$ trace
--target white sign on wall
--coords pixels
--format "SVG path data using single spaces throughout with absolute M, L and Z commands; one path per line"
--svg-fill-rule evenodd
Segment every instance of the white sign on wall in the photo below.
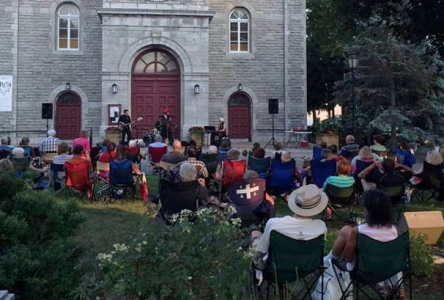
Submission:
M 13 81 L 13 76 L 0 76 L 0 112 L 8 112 L 12 111 L 12 103 Z

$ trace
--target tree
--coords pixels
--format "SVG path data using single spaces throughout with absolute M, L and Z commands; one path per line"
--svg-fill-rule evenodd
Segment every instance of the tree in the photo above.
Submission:
M 429 107 L 433 104 L 429 98 L 430 90 L 430 84 L 436 81 L 437 60 L 426 53 L 425 47 L 404 43 L 395 36 L 393 30 L 381 25 L 371 25 L 366 30 L 356 37 L 355 41 L 344 48 L 347 55 L 356 55 L 359 59 L 359 65 L 355 72 L 357 85 L 356 89 L 357 99 L 357 126 L 356 131 L 361 133 L 368 132 L 375 128 L 384 131 L 390 131 L 393 144 L 398 129 L 402 133 L 411 135 L 413 127 L 432 131 L 435 129 L 417 123 L 417 116 L 424 117 L 425 112 L 424 107 Z M 339 83 L 340 90 L 336 94 L 338 99 L 349 99 L 349 75 L 345 80 Z M 348 100 L 341 103 L 346 109 L 351 110 Z M 439 101 L 434 101 L 435 105 L 442 106 Z M 350 114 L 346 113 L 344 117 L 348 120 Z

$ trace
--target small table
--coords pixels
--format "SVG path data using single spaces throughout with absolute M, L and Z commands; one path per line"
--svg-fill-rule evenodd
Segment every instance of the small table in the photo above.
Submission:
M 285 136 L 287 133 L 291 135 L 290 136 L 285 146 L 286 148 L 294 136 L 296 143 L 296 147 L 300 146 L 301 140 L 302 142 L 303 137 L 309 134 L 311 134 L 311 132 L 307 131 L 297 131 L 291 130 L 293 131 L 285 131 Z

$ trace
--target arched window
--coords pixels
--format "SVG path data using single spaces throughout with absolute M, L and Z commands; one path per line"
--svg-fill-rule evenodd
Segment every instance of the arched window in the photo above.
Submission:
M 57 50 L 79 50 L 79 38 L 80 34 L 79 30 L 80 26 L 80 14 L 79 10 L 75 5 L 71 4 L 64 4 L 58 9 L 57 16 Z
M 244 9 L 236 8 L 230 15 L 230 52 L 249 52 L 250 47 L 249 44 L 249 40 L 250 20 L 248 12 Z
M 153 51 L 147 53 L 140 57 L 134 66 L 133 72 L 137 74 L 162 73 L 178 73 L 179 71 L 175 58 L 169 54 L 164 52 L 158 51 Z

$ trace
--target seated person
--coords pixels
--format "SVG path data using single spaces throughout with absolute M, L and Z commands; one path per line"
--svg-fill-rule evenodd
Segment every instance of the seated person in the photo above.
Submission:
M 6 158 L 0 160 L 0 172 L 7 172 L 12 171 L 14 170 L 14 166 L 10 159 Z
M 204 162 L 197 160 L 197 158 L 198 152 L 196 147 L 192 146 L 191 146 L 187 148 L 187 153 L 188 157 L 187 162 L 195 166 L 197 170 L 198 175 L 197 173 L 198 178 L 207 178 L 209 174 Z M 182 164 L 186 162 L 184 162 L 180 163 Z
M 334 159 L 338 161 L 342 159 L 339 155 L 338 157 L 338 149 L 337 145 L 332 145 L 328 147 L 331 151 L 333 155 Z
M 260 268 L 263 263 L 266 259 L 265 255 L 268 251 L 270 239 L 271 231 L 274 230 L 290 238 L 300 240 L 310 240 L 316 238 L 320 235 L 327 233 L 327 228 L 324 222 L 320 220 L 314 220 L 313 217 L 321 213 L 327 207 L 328 199 L 326 194 L 315 185 L 311 184 L 302 187 L 292 192 L 288 200 L 288 205 L 293 214 L 293 216 L 271 218 L 266 224 L 263 234 L 257 231 L 253 231 L 251 235 L 253 241 L 252 246 L 257 251 L 254 257 L 254 262 L 256 266 Z
M 201 147 L 197 147 L 197 144 L 195 140 L 191 139 L 188 144 L 185 148 L 184 151 L 184 155 L 187 155 L 188 152 L 188 148 L 191 147 L 195 147 L 197 151 L 197 154 L 199 157 L 202 151 Z
M 241 160 L 249 161 L 248 160 L 248 152 L 247 150 L 243 150 L 241 154 Z
M 117 158 L 116 144 L 114 142 L 110 141 L 107 144 L 107 150 L 106 152 L 102 152 L 99 156 L 99 160 L 100 162 L 109 163 L 112 161 L 115 161 Z
M 9 142 L 7 137 L 2 137 L 1 140 L 0 151 L 3 151 L 7 154 L 4 158 L 12 152 L 13 146 L 12 148 L 9 144 Z
M 334 156 L 333 155 L 333 154 L 330 149 L 326 148 L 322 150 L 321 155 L 322 157 L 321 162 L 333 160 L 335 160 Z
M 74 155 L 69 155 L 68 152 L 69 148 L 67 143 L 65 142 L 63 142 L 59 144 L 58 149 L 59 154 L 54 157 L 54 159 L 53 164 L 64 165 L 66 161 L 72 158 L 73 156 Z M 64 178 L 65 174 L 65 172 L 58 172 L 57 177 L 57 178 L 61 179 Z
M 90 199 L 92 195 L 92 185 L 90 180 L 89 175 L 92 171 L 92 165 L 90 160 L 84 157 L 84 150 L 82 145 L 76 145 L 73 149 L 73 157 L 65 162 L 65 173 L 67 174 L 66 181 L 66 185 L 72 187 L 78 186 L 80 183 L 78 182 L 72 182 L 71 180 L 76 178 L 69 178 L 68 172 L 74 165 L 74 169 L 77 165 L 79 167 L 83 165 L 86 167 L 88 176 L 89 177 L 85 178 L 86 182 L 81 183 L 85 185 L 87 189 L 87 198 Z
M 187 157 L 183 154 L 181 152 L 182 146 L 181 141 L 175 141 L 173 142 L 172 147 L 172 151 L 163 155 L 161 159 L 161 161 L 166 162 L 172 164 L 177 164 L 186 160 L 187 160 Z
M 251 156 L 256 150 L 260 148 L 260 144 L 258 143 L 254 143 L 253 146 L 252 150 L 250 151 L 251 153 L 250 152 Z
M 274 149 L 272 156 L 273 159 L 280 160 L 282 155 L 283 150 L 284 152 L 282 144 L 279 142 L 275 144 Z
M 393 211 L 390 199 L 381 190 L 369 190 L 364 193 L 362 197 L 363 201 L 364 209 L 363 213 L 367 222 L 357 227 L 345 226 L 340 230 L 334 243 L 332 249 L 328 255 L 324 257 L 324 267 L 328 267 L 332 258 L 338 259 L 341 255 L 345 258 L 347 271 L 353 270 L 355 262 L 355 253 L 357 242 L 357 237 L 358 233 L 363 234 L 371 238 L 381 242 L 386 242 L 394 240 L 398 237 L 398 233 L 397 229 L 394 225 Z M 406 299 L 404 291 L 401 289 L 399 295 L 401 299 Z M 391 282 L 397 282 L 399 278 L 397 278 Z
M 119 149 L 117 152 L 117 156 L 116 161 L 117 163 L 121 163 L 128 160 L 125 147 L 119 147 Z M 132 170 L 132 174 L 133 173 L 137 175 L 141 175 L 142 173 L 134 162 L 133 161 L 131 165 Z
M 29 146 L 30 140 L 28 137 L 23 137 L 20 142 L 19 145 L 21 147 L 25 150 L 25 156 L 30 157 L 34 157 L 34 155 L 33 150 L 31 146 Z
M 352 167 L 352 174 L 355 174 L 356 172 L 356 164 L 357 160 L 359 160 L 365 162 L 372 162 L 377 159 L 379 159 L 379 156 L 374 153 L 373 154 L 369 146 L 363 146 L 360 150 L 358 156 L 354 157 L 351 163 Z
M 262 159 L 264 158 L 266 153 L 264 149 L 262 148 L 258 148 L 258 150 L 257 148 L 253 154 L 253 158 L 254 157 L 258 159 Z
M 355 138 L 353 135 L 350 135 L 346 136 L 346 145 L 343 146 L 340 151 L 339 154 L 341 156 L 352 159 L 354 157 L 349 157 L 350 155 L 350 153 L 354 153 L 359 151 L 359 145 L 355 143 Z
M 24 149 L 21 147 L 14 147 L 11 152 L 11 157 L 14 158 L 24 158 L 25 156 L 25 149 Z
M 428 178 L 431 177 L 438 179 L 441 181 L 444 176 L 443 171 L 443 159 L 441 154 L 435 151 L 428 151 L 426 158 L 423 165 L 415 175 L 415 177 L 411 180 L 414 181 L 414 185 L 420 188 L 422 187 L 427 188 L 430 184 Z
M 381 144 L 383 140 L 382 136 L 380 135 L 375 135 L 373 139 L 374 143 L 374 145 L 370 146 L 371 151 L 379 155 L 379 154 L 387 151 L 386 147 L 385 146 Z
M 399 149 L 395 149 L 396 155 L 396 162 L 405 165 L 409 167 L 412 167 L 415 162 L 416 164 L 416 158 L 409 146 L 407 142 L 405 141 L 401 141 Z
M 349 176 L 351 172 L 351 165 L 349 161 L 347 160 L 342 160 L 338 162 L 337 163 L 337 172 L 338 176 L 329 176 L 325 182 L 324 183 L 323 189 L 325 192 L 327 185 L 331 185 L 340 188 L 347 188 L 353 186 L 355 182 L 354 178 L 351 176 Z M 327 207 L 326 211 L 327 219 L 331 219 L 331 209 Z
M 374 161 L 374 163 L 357 175 L 361 180 L 362 185 L 365 191 L 371 189 L 379 188 L 383 181 L 383 186 L 392 187 L 399 186 L 405 184 L 412 176 L 412 169 L 406 166 L 395 163 L 393 159 L 386 159 L 381 163 L 378 161 Z
M 39 150 L 41 155 L 46 152 L 47 153 L 57 153 L 58 147 L 59 143 L 60 145 L 60 140 L 54 136 L 56 136 L 56 131 L 52 129 L 47 132 L 48 137 L 44 139 L 41 143 L 39 147 Z
M 131 184 L 133 196 L 135 198 L 137 198 L 136 187 L 136 183 L 138 179 L 144 175 L 139 169 L 135 163 L 128 159 L 126 155 L 126 151 L 125 147 L 119 147 L 119 149 L 117 152 L 117 160 L 110 162 L 110 181 L 111 185 L 129 185 Z M 121 171 L 124 171 L 122 177 L 113 177 L 113 174 L 122 174 Z M 132 176 L 129 178 L 130 174 L 128 169 L 131 165 L 131 174 L 136 176 Z M 147 191 L 142 192 L 142 196 L 147 195 Z M 127 180 L 130 182 L 121 182 Z M 128 177 L 124 176 L 128 175 Z
M 145 154 L 141 153 L 140 148 L 135 140 L 130 140 L 128 145 L 129 146 L 125 147 L 127 156 L 129 157 L 133 157 L 137 158 L 137 161 L 141 161 L 140 160 L 145 158 L 146 156 Z
M 155 138 L 154 137 L 155 142 L 150 144 L 148 148 L 148 153 L 147 153 L 150 157 L 150 161 L 154 163 L 158 163 L 161 159 L 163 155 L 167 153 L 168 149 L 167 145 L 163 142 L 162 136 L 156 133 Z

